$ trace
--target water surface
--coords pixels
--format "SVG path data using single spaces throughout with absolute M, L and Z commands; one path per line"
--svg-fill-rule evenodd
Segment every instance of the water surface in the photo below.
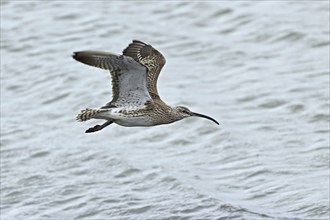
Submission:
M 228 1 L 178 2 L 92 1 L 1 1 L 1 219 L 259 219 L 329 219 L 329 1 Z M 160 76 L 158 88 L 162 98 L 171 105 L 185 105 L 194 111 L 212 116 L 220 122 L 220 126 L 203 119 L 191 118 L 170 125 L 145 128 L 126 128 L 114 125 L 94 134 L 84 134 L 86 129 L 99 121 L 75 122 L 75 116 L 81 109 L 101 107 L 112 98 L 108 72 L 80 64 L 70 57 L 73 51 L 86 50 L 102 50 L 120 53 L 133 38 L 151 43 L 165 55 L 167 62 Z

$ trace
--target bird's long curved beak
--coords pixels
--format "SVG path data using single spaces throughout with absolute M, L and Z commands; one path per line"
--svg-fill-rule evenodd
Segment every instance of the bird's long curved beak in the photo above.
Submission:
M 191 112 L 191 116 L 193 116 L 205 118 L 212 121 L 218 125 L 220 124 L 214 119 L 210 117 L 199 113 Z

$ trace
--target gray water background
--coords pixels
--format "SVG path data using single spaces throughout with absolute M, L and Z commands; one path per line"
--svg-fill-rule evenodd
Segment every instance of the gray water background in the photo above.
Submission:
M 1 0 L 1 219 L 274 219 L 329 219 L 329 1 L 212 1 L 194 2 L 166 1 L 160 2 L 132 1 L 9 1 Z M 72 52 L 82 50 L 102 50 L 120 53 L 132 39 L 139 39 L 150 43 L 164 54 L 167 60 L 158 83 L 160 95 L 170 105 L 184 105 L 195 111 L 209 115 L 220 121 L 220 126 L 203 119 L 191 118 L 169 125 L 146 128 L 128 128 L 112 125 L 98 133 L 84 134 L 85 130 L 100 121 L 76 122 L 74 116 L 86 107 L 98 108 L 111 99 L 109 75 L 106 71 L 80 64 L 71 58 Z

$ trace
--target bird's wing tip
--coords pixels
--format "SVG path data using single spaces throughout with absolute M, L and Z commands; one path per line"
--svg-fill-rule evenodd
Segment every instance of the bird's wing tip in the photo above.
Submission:
M 134 40 L 133 38 L 132 43 L 140 43 L 146 45 L 151 45 L 146 42 L 141 40 L 135 39 Z

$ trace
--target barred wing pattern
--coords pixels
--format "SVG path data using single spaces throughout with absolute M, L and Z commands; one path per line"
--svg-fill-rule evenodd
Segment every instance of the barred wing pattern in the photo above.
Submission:
M 109 70 L 111 75 L 112 81 L 112 87 L 113 97 L 112 101 L 102 108 L 116 107 L 133 106 L 139 107 L 143 107 L 145 103 L 152 99 L 147 89 L 147 68 L 134 60 L 133 58 L 116 54 L 97 51 L 82 51 L 80 52 L 75 52 L 73 56 L 74 59 L 85 64 L 103 69 Z
M 166 61 L 163 55 L 158 51 L 148 44 L 138 40 L 133 40 L 133 42 L 123 51 L 123 55 L 131 57 L 136 61 L 140 63 L 145 66 L 148 70 L 147 77 L 147 88 L 152 99 L 160 99 L 157 89 L 157 83 L 158 77 L 163 66 L 165 65 Z

